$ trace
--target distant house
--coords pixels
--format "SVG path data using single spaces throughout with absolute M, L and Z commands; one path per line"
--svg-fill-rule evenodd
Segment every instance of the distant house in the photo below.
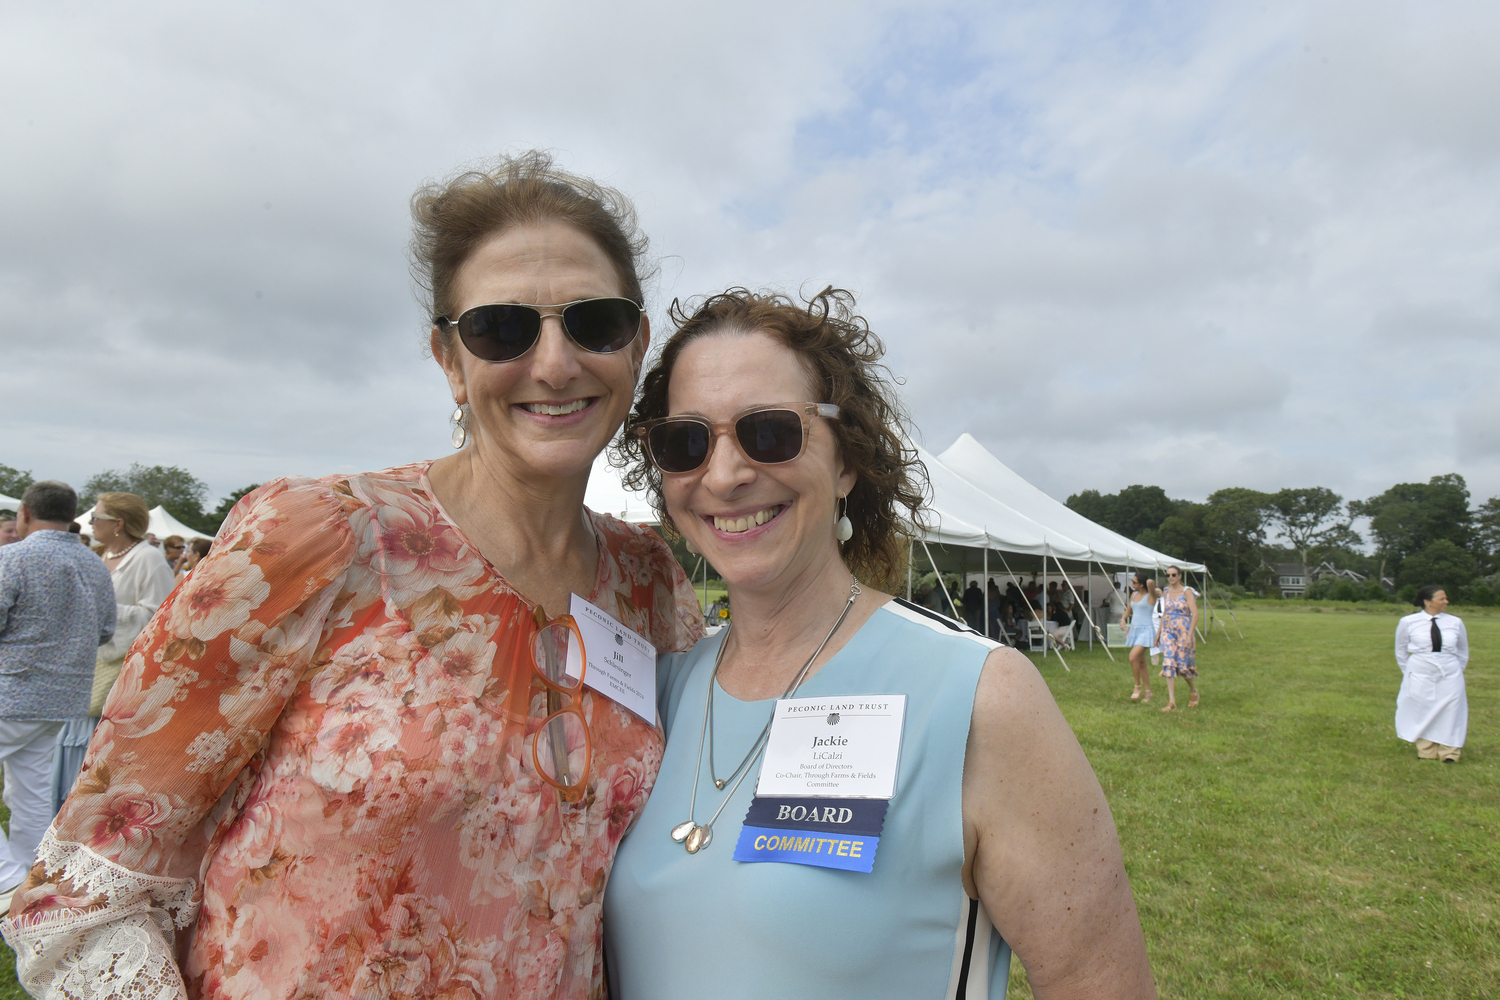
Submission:
M 1325 578 L 1346 579 L 1357 585 L 1363 585 L 1369 577 L 1349 569 L 1342 569 L 1335 566 L 1330 562 L 1324 561 L 1307 575 L 1312 580 L 1320 580 Z M 1391 578 L 1382 577 L 1380 583 L 1387 592 L 1394 592 L 1395 582 Z
M 1304 597 L 1308 580 L 1308 574 L 1305 564 L 1279 563 L 1275 565 L 1282 597 L 1290 599 Z

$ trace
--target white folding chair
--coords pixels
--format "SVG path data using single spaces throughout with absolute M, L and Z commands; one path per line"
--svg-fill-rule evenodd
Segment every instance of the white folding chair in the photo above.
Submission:
M 1032 652 L 1045 652 L 1048 637 L 1046 630 L 1040 623 L 1033 620 L 1028 623 L 1028 649 Z

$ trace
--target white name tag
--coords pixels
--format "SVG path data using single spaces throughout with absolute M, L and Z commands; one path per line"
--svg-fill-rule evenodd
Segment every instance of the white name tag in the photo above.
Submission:
M 616 701 L 649 723 L 656 720 L 656 651 L 649 642 L 608 614 L 576 594 L 572 594 L 570 612 L 576 621 L 584 641 L 588 661 L 583 683 L 598 692 Z
M 895 794 L 907 699 L 905 695 L 856 695 L 825 698 L 778 699 L 756 791 L 758 797 L 829 797 L 889 799 Z

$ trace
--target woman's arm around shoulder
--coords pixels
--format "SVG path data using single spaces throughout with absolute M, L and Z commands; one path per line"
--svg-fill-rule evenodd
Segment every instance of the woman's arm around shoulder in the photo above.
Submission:
M 231 786 L 245 791 L 255 757 L 312 656 L 354 551 L 345 495 L 312 480 L 279 481 L 246 498 L 225 523 L 214 549 L 152 619 L 135 644 L 107 700 L 75 787 L 43 840 L 30 876 L 16 892 L 0 929 L 17 953 L 17 978 L 32 994 L 52 996 L 47 985 L 67 982 L 67 996 L 175 996 L 185 991 L 174 962 L 174 932 L 191 926 L 197 915 L 200 878 L 214 831 L 234 816 L 213 812 Z
M 966 890 L 981 899 L 994 924 L 1024 964 L 1035 995 L 1042 1000 L 1081 998 L 1152 998 L 1156 996 L 1139 919 L 1124 867 L 1119 840 L 1105 796 L 1082 750 L 1036 668 L 1015 650 L 997 649 L 988 656 L 976 693 L 963 779 Z

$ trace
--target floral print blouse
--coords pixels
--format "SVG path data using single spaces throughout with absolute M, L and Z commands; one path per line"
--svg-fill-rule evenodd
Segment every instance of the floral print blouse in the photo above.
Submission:
M 534 608 L 508 585 L 447 518 L 432 495 L 424 463 L 357 477 L 279 480 L 243 499 L 224 525 L 212 552 L 163 606 L 131 650 L 97 728 L 77 784 L 41 846 L 17 919 L 0 922 L 26 988 L 38 996 L 273 998 L 585 998 L 603 996 L 600 901 L 617 845 L 651 792 L 664 746 L 659 728 L 589 690 L 581 697 L 595 748 L 585 796 L 567 803 L 535 773 L 529 743 L 546 712 L 545 689 L 533 680 Z M 688 649 L 703 632 L 690 584 L 664 544 L 649 530 L 590 512 L 600 551 L 593 601 L 664 652 Z

